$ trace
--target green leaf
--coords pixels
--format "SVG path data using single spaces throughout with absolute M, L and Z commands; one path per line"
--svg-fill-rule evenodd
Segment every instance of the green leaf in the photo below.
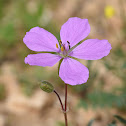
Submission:
M 94 121 L 94 119 L 93 119 L 91 120 L 90 120 L 87 126 L 92 126 L 92 125 Z
M 108 126 L 116 126 L 116 124 L 108 124 Z
M 126 119 L 125 119 L 122 117 L 118 115 L 114 115 L 114 117 L 118 119 L 121 123 L 126 124 Z
M 116 126 L 116 121 L 114 119 L 111 124 L 108 124 L 108 126 Z
M 63 58 L 59 61 L 58 70 L 58 74 L 59 76 L 59 72 L 60 66 L 63 60 Z

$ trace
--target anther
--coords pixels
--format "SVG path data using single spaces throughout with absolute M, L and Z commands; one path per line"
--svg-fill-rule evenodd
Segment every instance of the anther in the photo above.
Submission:
M 56 42 L 56 48 L 58 48 L 58 44 Z
M 64 51 L 64 47 L 62 45 L 61 47 L 61 51 Z
M 62 41 L 60 39 L 59 41 L 59 45 L 61 46 L 62 45 Z
M 70 43 L 71 42 L 67 41 L 69 48 L 70 50 Z

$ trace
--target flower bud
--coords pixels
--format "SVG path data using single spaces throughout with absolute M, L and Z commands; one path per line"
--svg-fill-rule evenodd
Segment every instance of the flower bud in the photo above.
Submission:
M 42 90 L 48 93 L 50 93 L 54 91 L 54 88 L 52 84 L 46 81 L 42 81 L 39 85 Z

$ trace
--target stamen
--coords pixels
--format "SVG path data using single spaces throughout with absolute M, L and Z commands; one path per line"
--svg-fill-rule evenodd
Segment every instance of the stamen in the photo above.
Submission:
M 56 48 L 58 48 L 58 44 L 56 42 Z
M 70 50 L 70 43 L 71 42 L 67 41 L 69 48 Z
M 60 39 L 59 42 L 60 48 L 62 45 L 62 41 Z
M 61 51 L 64 51 L 64 47 L 62 45 L 61 47 Z

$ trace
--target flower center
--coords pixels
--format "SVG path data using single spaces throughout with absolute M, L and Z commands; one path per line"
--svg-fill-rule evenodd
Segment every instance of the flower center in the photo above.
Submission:
M 61 40 L 59 40 L 59 44 L 60 45 L 56 44 L 56 48 L 59 48 L 59 54 L 64 58 L 69 56 L 68 50 L 70 49 L 70 43 L 71 42 L 67 41 L 67 45 L 63 44 Z

